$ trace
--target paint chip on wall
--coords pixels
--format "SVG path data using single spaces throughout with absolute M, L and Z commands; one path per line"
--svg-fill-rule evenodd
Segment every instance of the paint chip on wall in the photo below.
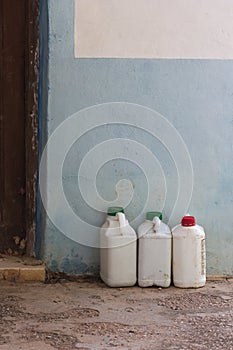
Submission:
M 227 0 L 105 0 L 75 0 L 75 57 L 80 58 L 176 58 L 217 59 L 233 59 L 233 0 Z

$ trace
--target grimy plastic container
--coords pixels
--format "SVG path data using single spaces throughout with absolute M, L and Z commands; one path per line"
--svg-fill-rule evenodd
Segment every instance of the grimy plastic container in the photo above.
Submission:
M 140 287 L 158 286 L 159 287 L 169 287 L 171 282 L 171 231 L 167 224 L 162 222 L 162 213 L 158 212 L 147 212 L 146 221 L 139 226 L 138 231 L 139 242 L 138 259 L 138 283 Z
M 205 237 L 205 233 L 203 227 L 196 225 L 195 218 L 187 215 L 182 218 L 181 224 L 172 229 L 173 241 L 173 281 L 175 286 L 181 288 L 194 288 L 203 287 L 206 282 L 206 260 Z
M 105 222 L 101 228 L 100 233 L 100 275 L 102 280 L 110 287 L 123 287 L 135 285 L 137 278 L 136 274 L 137 260 L 137 237 L 135 231 L 129 224 L 125 216 L 123 208 L 119 207 L 112 207 L 108 209 L 108 214 Z

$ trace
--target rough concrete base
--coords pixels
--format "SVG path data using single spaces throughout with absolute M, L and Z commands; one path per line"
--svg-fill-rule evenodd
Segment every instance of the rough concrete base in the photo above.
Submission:
M 45 264 L 41 261 L 33 258 L 25 257 L 21 257 L 9 256 L 0 254 L 0 281 L 5 280 L 11 282 L 45 282 L 46 276 L 46 268 Z M 58 282 L 59 280 L 78 281 L 84 281 L 90 278 L 94 281 L 99 278 L 95 275 L 70 276 L 63 273 L 54 273 L 48 270 L 48 277 L 51 282 Z M 226 280 L 233 281 L 233 276 L 207 276 L 207 281 L 222 281 Z
M 207 276 L 207 281 L 222 281 L 226 280 L 225 281 L 229 280 L 233 280 L 233 276 L 216 276 L 212 275 L 214 276 Z
M 46 273 L 45 264 L 41 261 L 31 258 L 26 257 L 20 258 L 11 256 L 1 255 L 0 262 L 0 281 L 5 280 L 11 282 L 27 282 L 31 281 L 38 282 L 44 282 L 46 277 Z

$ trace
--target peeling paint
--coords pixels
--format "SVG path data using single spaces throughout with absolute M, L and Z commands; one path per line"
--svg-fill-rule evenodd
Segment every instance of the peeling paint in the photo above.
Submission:
M 26 171 L 26 209 L 27 225 L 26 229 L 27 243 L 27 254 L 31 256 L 35 255 L 34 249 L 36 226 L 36 203 L 37 189 L 38 145 L 38 95 L 39 73 L 39 30 L 38 23 L 39 7 L 39 2 L 33 0 L 28 7 L 29 9 L 29 38 L 28 38 L 30 50 L 28 60 L 29 64 L 27 101 L 28 107 L 28 114 L 26 126 L 26 165 L 27 163 Z

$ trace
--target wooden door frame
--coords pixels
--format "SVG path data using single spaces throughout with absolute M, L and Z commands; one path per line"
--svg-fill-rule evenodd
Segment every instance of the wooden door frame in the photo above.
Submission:
M 26 64 L 25 71 L 25 102 L 26 106 L 25 125 L 25 150 L 26 154 L 25 161 L 26 185 L 25 183 L 26 206 L 25 211 L 26 229 L 27 249 L 26 251 L 28 256 L 34 256 L 34 248 L 36 229 L 36 202 L 37 188 L 38 166 L 38 95 L 39 73 L 39 0 L 31 0 L 27 2 L 27 16 L 26 20 L 28 33 L 27 38 L 27 48 L 25 64 Z

